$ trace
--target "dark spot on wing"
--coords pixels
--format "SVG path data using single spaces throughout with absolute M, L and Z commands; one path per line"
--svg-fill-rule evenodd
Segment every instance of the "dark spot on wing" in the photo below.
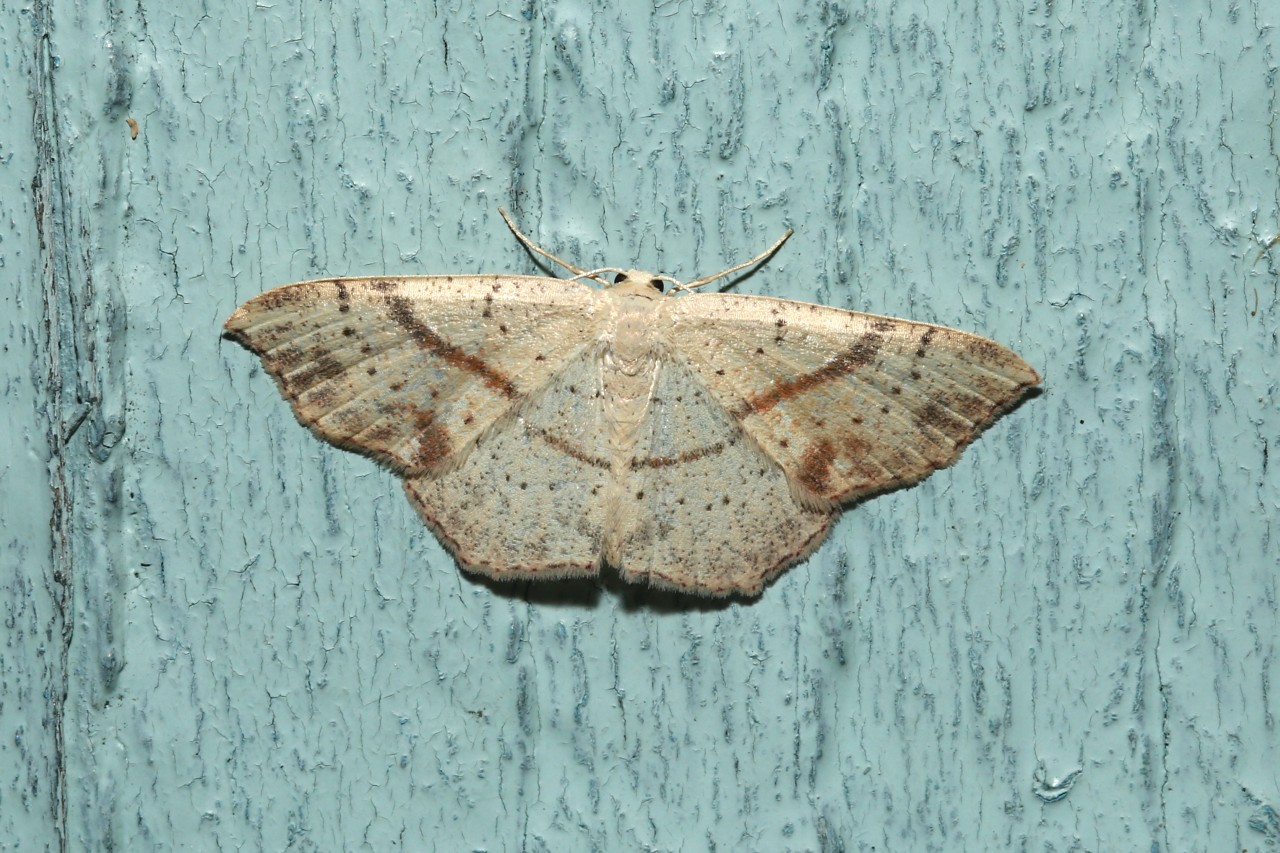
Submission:
M 928 348 L 937 330 L 930 327 L 922 336 L 918 343 L 918 347 L 915 354 L 917 358 L 923 358 L 926 354 Z

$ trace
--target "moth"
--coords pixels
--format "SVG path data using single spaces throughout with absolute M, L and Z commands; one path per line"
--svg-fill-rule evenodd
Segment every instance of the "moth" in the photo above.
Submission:
M 691 283 L 636 270 L 580 270 L 536 246 L 500 211 L 524 246 L 573 272 L 573 279 L 500 274 L 331 278 L 286 285 L 248 300 L 225 323 L 226 334 L 259 355 L 301 423 L 327 442 L 368 455 L 402 476 L 407 500 L 465 570 L 499 579 L 590 577 L 609 564 L 627 581 L 707 596 L 755 596 L 785 569 L 805 559 L 823 540 L 842 507 L 879 491 L 912 484 L 954 461 L 981 429 L 1041 381 L 1036 371 L 1010 350 L 986 338 L 940 326 L 761 296 L 696 292 L 698 288 L 769 258 L 791 231 L 757 258 Z

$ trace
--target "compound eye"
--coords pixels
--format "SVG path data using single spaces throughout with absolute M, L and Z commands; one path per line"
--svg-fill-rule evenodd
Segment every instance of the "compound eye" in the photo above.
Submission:
M 627 278 L 626 273 L 620 272 L 615 275 L 614 284 L 620 284 Z
M 648 284 L 659 292 L 664 292 L 664 282 L 659 279 L 651 279 Z

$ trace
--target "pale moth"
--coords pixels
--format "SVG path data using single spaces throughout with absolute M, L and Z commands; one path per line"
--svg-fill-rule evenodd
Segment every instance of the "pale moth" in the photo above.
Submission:
M 525 246 L 572 271 L 573 279 L 504 275 L 387 276 L 314 280 L 277 288 L 247 301 L 224 324 L 227 334 L 258 354 L 300 420 L 322 439 L 385 463 L 402 477 L 409 502 L 464 569 L 502 580 L 595 576 L 606 563 L 628 581 L 707 596 L 756 595 L 784 569 L 806 558 L 822 542 L 842 506 L 874 493 L 916 482 L 955 460 L 969 441 L 1041 379 L 1018 355 L 990 340 L 950 328 L 762 296 L 694 292 L 696 288 L 767 259 L 790 234 L 749 262 L 687 284 L 638 270 L 580 270 L 539 249 L 501 212 Z

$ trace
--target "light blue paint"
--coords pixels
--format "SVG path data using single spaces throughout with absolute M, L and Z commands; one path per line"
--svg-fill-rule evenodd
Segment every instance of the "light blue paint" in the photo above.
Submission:
M 14 849 L 929 850 L 1257 849 L 1276 841 L 1277 479 L 1277 248 L 1254 264 L 1260 241 L 1280 231 L 1273 3 L 1239 5 L 812 4 L 808 6 L 507 4 L 41 4 L 0 17 L 7 141 L 0 142 L 3 377 L 5 617 L 0 639 L 0 834 Z M 220 324 L 239 302 L 271 286 L 324 274 L 534 271 L 494 211 L 503 203 L 548 250 L 581 265 L 634 265 L 690 279 L 752 255 L 791 225 L 798 235 L 740 289 L 954 325 L 1010 344 L 1045 374 L 1045 391 L 994 425 L 951 470 L 850 511 L 821 551 L 750 604 L 694 606 L 615 587 L 502 587 L 466 580 L 408 507 L 390 473 L 311 439 L 249 354 L 218 339 Z

